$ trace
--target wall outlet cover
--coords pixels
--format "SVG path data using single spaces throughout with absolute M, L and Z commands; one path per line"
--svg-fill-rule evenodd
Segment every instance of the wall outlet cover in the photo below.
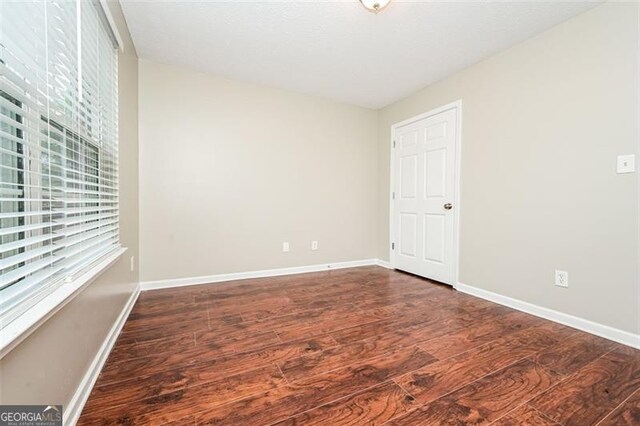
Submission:
M 318 241 L 312 241 L 311 244 L 311 249 L 314 250 L 318 250 Z
M 555 285 L 561 287 L 567 288 L 569 285 L 569 275 L 567 271 L 557 270 L 555 272 Z

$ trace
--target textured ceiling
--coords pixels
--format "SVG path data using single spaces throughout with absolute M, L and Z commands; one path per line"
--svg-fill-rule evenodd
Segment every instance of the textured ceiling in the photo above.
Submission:
M 394 0 L 384 11 L 376 15 L 365 10 L 357 0 L 309 1 L 264 0 L 260 1 L 120 0 L 140 58 L 174 64 L 231 78 L 324 97 L 370 108 L 383 107 L 413 92 L 593 7 L 600 2 L 525 2 L 519 1 L 469 2 L 451 1 L 443 2 Z

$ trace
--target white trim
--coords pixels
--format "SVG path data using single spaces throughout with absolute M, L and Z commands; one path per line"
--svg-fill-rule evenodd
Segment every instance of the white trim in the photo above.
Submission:
M 395 239 L 395 225 L 393 193 L 395 189 L 395 170 L 394 141 L 396 138 L 396 129 L 412 123 L 438 114 L 452 109 L 456 109 L 457 115 L 456 150 L 456 157 L 454 175 L 454 207 L 453 211 L 454 217 L 454 256 L 452 268 L 453 268 L 453 276 L 451 285 L 455 288 L 458 281 L 459 273 L 459 258 L 460 224 L 461 199 L 460 192 L 462 147 L 461 144 L 462 139 L 461 135 L 462 129 L 462 100 L 458 100 L 432 110 L 391 125 L 390 159 L 389 214 L 389 266 L 391 269 L 395 268 L 395 251 L 391 249 L 391 244 Z
M 114 19 L 109 8 L 107 0 L 99 0 L 99 3 L 104 13 L 105 17 L 116 40 L 117 46 L 122 53 L 124 50 L 124 44 L 121 37 Z
M 543 307 L 468 285 L 458 282 L 456 286 L 457 290 L 480 298 L 524 312 L 552 321 L 578 329 L 628 346 L 640 349 L 640 335 L 631 333 L 595 322 Z
M 376 265 L 387 269 L 394 269 L 389 262 L 379 259 L 376 260 Z
M 341 262 L 285 268 L 222 274 L 194 277 L 141 282 L 140 287 L 141 291 L 168 288 L 215 283 L 245 279 L 247 279 L 289 275 L 348 268 L 364 266 L 379 265 L 379 259 L 367 259 L 361 260 Z
M 120 258 L 127 248 L 122 247 L 105 257 L 85 272 L 72 281 L 64 283 L 53 292 L 31 307 L 24 313 L 8 324 L 0 330 L 0 360 L 2 358 L 52 316 L 84 290 L 87 286 L 97 278 L 107 269 Z
M 118 336 L 128 317 L 140 293 L 140 288 L 138 284 L 134 291 L 130 296 L 106 337 L 97 353 L 77 388 L 76 391 L 64 411 L 64 424 L 68 426 L 72 426 L 76 424 L 104 365 L 116 341 Z

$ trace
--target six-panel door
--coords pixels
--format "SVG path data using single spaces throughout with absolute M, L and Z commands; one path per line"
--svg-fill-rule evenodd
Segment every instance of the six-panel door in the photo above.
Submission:
M 394 150 L 395 187 L 394 212 L 395 238 L 395 268 L 449 284 L 453 284 L 454 274 L 454 246 L 455 228 L 454 219 L 457 113 L 458 109 L 454 108 L 411 123 L 396 129 L 395 135 L 396 146 Z

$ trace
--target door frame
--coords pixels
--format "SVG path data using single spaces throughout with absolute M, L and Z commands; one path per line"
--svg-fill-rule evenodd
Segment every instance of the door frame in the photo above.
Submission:
M 455 290 L 459 281 L 459 255 L 461 199 L 460 194 L 461 158 L 462 104 L 462 100 L 461 99 L 394 124 L 391 127 L 390 154 L 390 182 L 388 198 L 389 202 L 389 251 L 390 267 L 394 270 L 396 266 L 395 251 L 391 246 L 395 241 L 395 232 L 396 226 L 393 193 L 395 190 L 395 152 L 394 141 L 396 138 L 396 129 L 420 120 L 430 117 L 449 110 L 456 109 L 457 124 L 455 146 L 456 144 L 456 154 L 454 176 L 454 237 L 453 248 L 454 254 L 452 264 L 452 281 L 451 285 Z

